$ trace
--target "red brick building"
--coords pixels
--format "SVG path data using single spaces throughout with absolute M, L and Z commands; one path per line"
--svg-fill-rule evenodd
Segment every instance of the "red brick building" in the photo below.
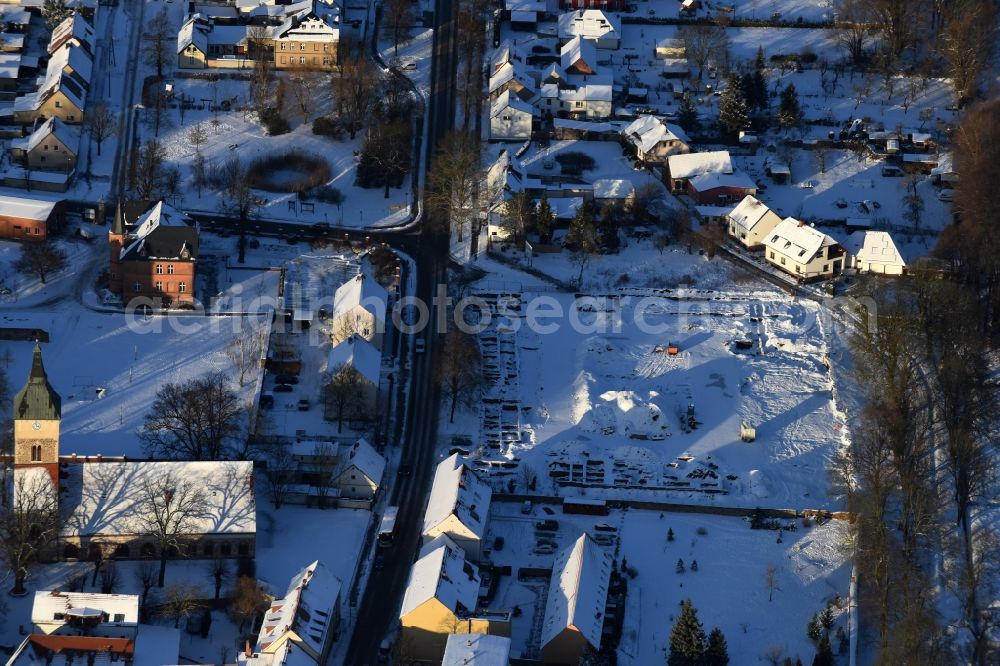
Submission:
M 165 305 L 193 304 L 199 241 L 198 231 L 187 218 L 170 206 L 161 201 L 147 208 L 144 203 L 127 203 L 120 207 L 109 235 L 109 288 L 126 302 L 136 297 L 160 298 Z
M 64 201 L 40 199 L 28 197 L 0 195 L 0 239 L 28 241 L 44 241 L 51 232 L 62 226 L 64 211 Z

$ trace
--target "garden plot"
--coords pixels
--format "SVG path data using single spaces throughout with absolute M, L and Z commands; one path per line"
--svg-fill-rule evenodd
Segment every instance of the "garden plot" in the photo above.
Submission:
M 837 521 L 805 527 L 798 521 L 779 521 L 779 525 L 792 530 L 751 530 L 748 520 L 733 517 L 639 510 L 613 511 L 607 516 L 565 515 L 555 506 L 536 507 L 530 516 L 520 515 L 517 503 L 493 503 L 490 527 L 490 544 L 502 536 L 504 548 L 492 551 L 490 558 L 496 566 L 512 566 L 512 576 L 502 576 L 489 607 L 520 608 L 523 620 L 513 624 L 513 655 L 538 648 L 534 623 L 544 611 L 548 579 L 518 577 L 519 568 L 551 568 L 555 555 L 585 532 L 607 548 L 617 562 L 636 575 L 628 577 L 623 635 L 618 650 L 619 664 L 636 666 L 663 662 L 670 631 L 681 601 L 691 599 L 707 631 L 718 625 L 725 634 L 733 663 L 756 663 L 774 645 L 782 654 L 809 664 L 815 649 L 807 637 L 806 624 L 812 614 L 831 604 L 837 619 L 831 635 L 839 628 L 847 629 L 847 599 L 851 565 L 847 524 Z M 765 571 L 773 565 L 777 586 L 770 601 Z M 684 572 L 678 573 L 677 560 L 683 561 Z M 668 542 L 668 529 L 673 531 L 673 540 Z
M 212 371 L 221 371 L 233 378 L 231 386 L 249 401 L 254 391 L 253 381 L 240 388 L 236 386 L 234 366 L 224 351 L 245 321 L 252 327 L 264 326 L 268 315 L 243 317 L 182 315 L 134 319 L 120 314 L 100 314 L 75 307 L 56 311 L 8 312 L 0 317 L 0 326 L 43 329 L 49 333 L 50 342 L 42 344 L 44 362 L 51 384 L 62 397 L 61 448 L 62 454 L 143 456 L 138 431 L 156 394 L 165 383 L 187 381 Z M 5 369 L 12 387 L 17 391 L 26 380 L 31 365 L 33 341 L 1 341 L 0 356 L 9 360 Z
M 825 468 L 844 442 L 843 419 L 832 398 L 832 379 L 827 368 L 827 337 L 817 303 L 795 301 L 775 292 L 766 295 L 702 291 L 686 300 L 676 297 L 640 302 L 635 289 L 630 297 L 621 299 L 620 330 L 608 333 L 601 322 L 609 312 L 581 312 L 560 321 L 556 333 L 531 333 L 525 325 L 518 332 L 520 424 L 532 436 L 522 441 L 513 438 L 499 453 L 514 466 L 505 466 L 505 475 L 515 475 L 514 465 L 529 468 L 514 479 L 539 475 L 538 493 L 623 497 L 706 502 L 730 505 L 834 509 L 836 502 L 826 497 Z M 742 425 L 756 429 L 756 442 L 741 442 Z M 574 304 L 569 296 L 556 297 L 567 313 Z M 643 325 L 635 317 L 640 306 L 644 312 Z

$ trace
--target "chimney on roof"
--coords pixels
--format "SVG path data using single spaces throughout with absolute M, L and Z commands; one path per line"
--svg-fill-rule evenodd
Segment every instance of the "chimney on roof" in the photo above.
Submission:
M 252 652 L 251 647 L 249 640 L 246 640 L 245 643 L 244 651 L 244 655 L 248 658 L 252 656 Z
M 801 227 L 805 226 L 805 224 L 802 220 L 798 221 L 798 222 L 797 226 L 801 228 Z

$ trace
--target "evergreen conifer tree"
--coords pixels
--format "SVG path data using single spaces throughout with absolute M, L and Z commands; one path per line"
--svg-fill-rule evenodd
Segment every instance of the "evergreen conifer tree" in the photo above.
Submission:
M 669 642 L 668 666 L 701 666 L 704 660 L 706 652 L 706 637 L 701 623 L 698 618 L 689 598 L 682 604 L 680 613 L 672 629 Z
M 709 633 L 704 662 L 706 666 L 725 666 L 729 663 L 728 646 L 724 635 L 717 626 Z
M 799 122 L 801 115 L 797 92 L 793 83 L 789 83 L 784 89 L 781 94 L 778 115 L 778 119 L 780 127 L 790 127 L 795 125 Z
M 719 107 L 719 124 L 726 133 L 734 134 L 749 127 L 749 116 L 746 102 L 737 76 L 733 75 L 728 80 L 727 85 L 720 98 Z

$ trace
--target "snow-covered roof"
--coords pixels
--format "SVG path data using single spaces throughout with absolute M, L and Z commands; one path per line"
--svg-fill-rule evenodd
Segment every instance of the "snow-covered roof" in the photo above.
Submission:
M 196 259 L 198 252 L 198 230 L 191 226 L 187 217 L 163 201 L 158 201 L 142 216 L 132 226 L 127 236 L 127 240 L 120 253 L 120 258 L 125 259 L 131 255 L 145 259 L 159 258 L 166 259 Z
M 47 67 L 47 82 L 50 77 L 58 79 L 58 73 L 68 68 L 72 70 L 75 74 L 86 86 L 90 84 L 92 69 L 92 57 L 84 50 L 74 43 L 70 42 L 64 44 L 52 54 Z
M 385 458 L 374 449 L 364 438 L 360 438 L 350 448 L 345 455 L 342 474 L 352 468 L 356 468 L 376 486 L 380 486 L 386 463 Z
M 533 91 L 536 87 L 535 81 L 528 73 L 520 61 L 512 60 L 503 64 L 490 76 L 489 85 L 489 93 L 494 92 L 510 81 L 515 80 L 523 86 Z
M 509 108 L 519 112 L 531 115 L 533 111 L 533 107 L 516 96 L 512 94 L 510 89 L 507 89 L 491 103 L 491 117 L 495 118 Z
M 441 666 L 507 666 L 510 658 L 511 639 L 503 636 L 486 634 L 452 634 L 448 638 Z
M 258 636 L 254 652 L 274 652 L 273 664 L 289 665 L 293 663 L 317 664 L 310 654 L 321 655 L 327 642 L 332 620 L 337 614 L 342 585 L 341 581 L 329 571 L 321 561 L 317 560 L 298 572 L 291 580 L 284 597 L 273 600 L 265 614 Z M 242 652 L 237 659 L 239 664 L 255 664 L 254 657 L 247 658 Z M 309 650 L 295 649 L 291 644 L 299 641 Z M 271 645 L 281 642 L 276 648 Z M 294 661 L 289 658 L 295 655 Z
M 505 7 L 509 12 L 519 11 L 542 12 L 546 12 L 547 8 L 545 0 L 505 0 Z
M 474 611 L 477 605 L 480 582 L 478 570 L 475 566 L 465 560 L 465 552 L 447 537 L 443 535 L 426 546 L 421 553 L 421 557 L 412 565 L 400 612 L 400 619 L 405 617 L 431 599 L 436 599 L 458 616 Z
M 668 166 L 671 178 L 691 178 L 699 174 L 712 173 L 733 173 L 733 168 L 730 156 L 728 151 L 712 151 L 706 152 L 691 153 L 668 156 Z
M 14 80 L 18 79 L 21 65 L 22 56 L 18 53 L 0 53 L 0 79 L 7 79 Z
M 87 609 L 100 611 L 109 617 L 101 623 L 114 622 L 115 615 L 122 615 L 123 619 L 115 624 L 137 624 L 139 620 L 139 596 L 130 594 L 106 594 L 87 592 L 61 592 L 57 590 L 36 591 L 32 608 L 31 620 L 33 624 L 63 623 L 63 618 L 56 619 L 56 614 L 64 615 L 73 608 L 82 613 Z
M 635 187 L 631 180 L 625 179 L 599 179 L 592 182 L 594 199 L 625 199 L 635 193 Z
M 664 58 L 663 61 L 662 70 L 664 74 L 686 74 L 691 70 L 687 58 Z
M 199 15 L 195 14 L 188 18 L 179 30 L 177 40 L 177 54 L 185 51 L 190 45 L 194 45 L 200 52 L 206 55 L 208 54 L 208 39 L 207 35 L 208 29 L 202 22 Z
M 563 46 L 560 51 L 560 63 L 563 69 L 567 70 L 578 61 L 581 61 L 591 69 L 596 71 L 597 65 L 597 59 L 596 48 L 592 42 L 577 36 L 572 39 Z
M 906 267 L 906 262 L 896 246 L 889 232 L 868 230 L 854 232 L 844 241 L 843 246 L 848 253 L 855 256 L 860 262 L 902 267 Z
M 607 37 L 619 37 L 621 29 L 620 21 L 615 15 L 606 13 L 600 9 L 581 9 L 561 14 L 558 18 L 558 35 L 560 39 L 571 39 L 578 36 L 588 40 L 596 40 Z
M 732 173 L 721 173 L 717 172 L 703 173 L 697 175 L 690 178 L 689 183 L 696 191 L 703 192 L 722 187 L 743 189 L 757 191 L 757 185 L 746 173 L 739 171 Z
M 39 221 L 48 221 L 58 201 L 37 199 L 33 197 L 0 194 L 0 214 L 8 217 Z
M 779 217 L 768 206 L 752 195 L 747 195 L 729 214 L 729 218 L 731 222 L 743 230 L 749 232 L 763 219 L 770 214 L 776 218 Z
M 29 152 L 50 135 L 54 135 L 71 153 L 76 154 L 80 145 L 81 130 L 79 125 L 68 125 L 57 117 L 51 117 L 39 126 L 27 138 L 11 140 L 11 147 L 20 149 Z
M 253 534 L 256 530 L 256 515 L 253 482 L 253 463 L 249 461 L 128 462 L 97 462 L 68 464 L 63 471 L 67 475 L 60 481 L 63 536 L 80 535 L 132 535 L 141 529 L 140 522 L 148 507 L 143 491 L 144 482 L 155 484 L 167 478 L 187 483 L 204 492 L 205 508 L 193 516 L 185 530 L 191 534 Z
M 836 240 L 820 231 L 794 218 L 788 217 L 778 224 L 764 242 L 766 247 L 801 261 L 808 263 L 822 248 L 838 244 Z
M 540 639 L 540 644 L 544 647 L 567 627 L 573 627 L 595 648 L 599 647 L 604 620 L 604 615 L 611 570 L 611 557 L 586 534 L 582 534 L 573 545 L 561 552 L 554 563 Z
M 327 362 L 327 371 L 331 372 L 335 369 L 343 367 L 352 367 L 363 377 L 377 387 L 380 379 L 381 357 L 380 351 L 362 337 L 353 334 L 332 348 L 328 355 Z
M 81 13 L 76 12 L 71 16 L 66 18 L 52 30 L 50 40 L 47 48 L 50 54 L 71 39 L 75 39 L 79 44 L 84 45 L 93 51 L 94 43 L 94 30 Z
M 501 66 L 511 61 L 513 53 L 513 47 L 510 39 L 504 39 L 493 51 L 490 57 L 491 73 L 496 71 Z
M 635 145 L 644 153 L 649 152 L 662 142 L 669 141 L 679 141 L 689 145 L 690 140 L 680 127 L 666 123 L 663 119 L 650 115 L 641 115 L 622 130 L 627 139 Z
M 454 454 L 444 460 L 437 466 L 425 515 L 422 533 L 426 534 L 442 523 L 451 515 L 455 515 L 464 526 L 481 539 L 485 537 L 485 527 L 492 495 L 490 488 L 478 475 L 460 461 L 458 455 Z
M 559 99 L 565 101 L 611 101 L 613 98 L 613 85 L 609 83 L 588 83 L 572 88 L 559 89 Z
M 275 31 L 274 38 L 291 39 L 298 41 L 327 41 L 339 39 L 340 29 L 340 17 L 339 10 L 319 12 L 311 9 L 307 9 L 293 17 L 291 21 L 286 21 L 279 29 Z
M 388 293 L 375 279 L 363 272 L 359 272 L 356 276 L 350 279 L 339 287 L 335 292 L 332 316 L 335 318 L 360 306 L 372 313 L 378 320 L 385 321 L 385 315 L 388 304 Z

